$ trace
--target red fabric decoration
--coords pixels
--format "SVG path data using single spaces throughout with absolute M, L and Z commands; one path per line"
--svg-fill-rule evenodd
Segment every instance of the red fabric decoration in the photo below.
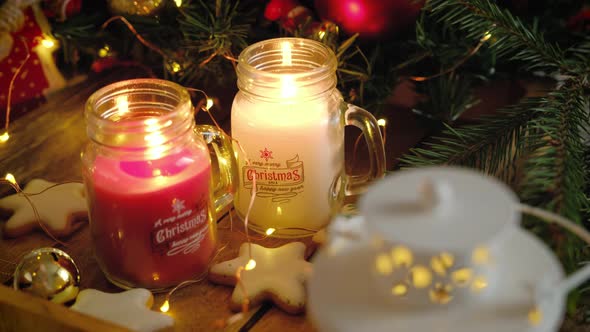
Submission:
M 13 86 L 10 118 L 14 119 L 20 115 L 37 107 L 45 100 L 45 94 L 53 89 L 60 88 L 64 83 L 63 78 L 60 74 L 52 80 L 47 77 L 44 70 L 48 60 L 53 61 L 49 50 L 40 44 L 43 36 L 41 29 L 33 13 L 32 8 L 24 9 L 24 25 L 21 30 L 10 34 L 13 40 L 11 50 L 5 58 L 0 58 L 0 123 L 4 123 L 6 115 L 9 87 L 14 74 L 25 59 L 27 54 L 25 42 L 28 48 L 30 56 L 16 78 Z M 47 55 L 44 62 L 40 54 Z

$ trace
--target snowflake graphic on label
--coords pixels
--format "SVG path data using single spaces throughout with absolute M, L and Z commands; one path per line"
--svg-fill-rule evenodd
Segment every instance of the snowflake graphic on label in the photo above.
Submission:
M 268 150 L 265 146 L 265 149 L 263 150 L 259 150 L 261 154 L 260 157 L 261 159 L 265 159 L 268 162 L 269 159 L 273 159 L 272 154 L 273 152 Z
M 174 198 L 172 202 L 172 209 L 173 213 L 178 214 L 180 214 L 185 208 L 185 201 Z

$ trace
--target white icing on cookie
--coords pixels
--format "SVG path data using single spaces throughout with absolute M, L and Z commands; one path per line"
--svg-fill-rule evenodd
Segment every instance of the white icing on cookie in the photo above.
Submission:
M 80 292 L 74 305 L 70 309 L 104 320 L 109 321 L 135 331 L 149 332 L 171 327 L 175 324 L 173 318 L 167 315 L 150 310 L 153 303 L 153 297 L 150 291 L 138 288 L 129 290 L 121 293 L 106 293 L 93 289 L 86 289 Z
M 304 284 L 307 276 L 311 271 L 312 264 L 306 261 L 304 257 L 306 246 L 300 242 L 293 242 L 277 248 L 266 248 L 252 243 L 252 257 L 256 262 L 255 268 L 251 270 L 241 270 L 241 281 L 245 289 L 251 305 L 255 305 L 264 300 L 271 300 L 280 308 L 290 313 L 299 313 L 304 310 L 306 298 Z M 213 281 L 218 283 L 236 285 L 235 275 L 240 267 L 244 267 L 250 259 L 248 244 L 244 243 L 240 248 L 238 257 L 232 260 L 216 264 L 210 269 L 209 278 Z M 235 287 L 232 296 L 232 305 L 233 309 L 239 309 L 245 299 L 245 295 L 241 287 Z
M 41 194 L 28 196 L 34 205 L 40 215 L 40 219 L 47 227 L 53 235 L 62 236 L 70 234 L 73 229 L 73 224 L 76 218 L 85 216 L 87 220 L 88 209 L 84 193 L 84 186 L 80 183 L 65 183 L 49 189 Z M 30 204 L 22 194 L 15 194 L 0 199 L 0 209 L 14 212 L 12 213 L 5 226 L 5 232 L 7 236 L 18 236 L 29 232 L 40 227 L 33 209 Z M 33 179 L 27 184 L 23 190 L 26 193 L 37 193 L 42 191 L 55 184 L 41 179 Z

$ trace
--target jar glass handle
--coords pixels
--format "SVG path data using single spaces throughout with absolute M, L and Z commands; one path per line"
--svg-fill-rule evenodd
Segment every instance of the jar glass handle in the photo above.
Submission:
M 355 126 L 361 130 L 368 146 L 369 160 L 369 170 L 366 174 L 358 175 L 346 175 L 345 195 L 349 196 L 361 194 L 366 188 L 369 183 L 384 176 L 386 170 L 385 153 L 382 136 L 378 126 L 377 121 L 373 115 L 367 111 L 355 105 L 344 103 L 344 112 L 345 124 Z
M 236 173 L 237 167 L 233 152 L 231 145 L 231 140 L 216 127 L 209 125 L 196 125 L 195 132 L 203 137 L 208 146 L 211 162 L 211 188 L 213 192 L 214 205 L 216 218 L 217 218 L 229 210 L 235 194 Z

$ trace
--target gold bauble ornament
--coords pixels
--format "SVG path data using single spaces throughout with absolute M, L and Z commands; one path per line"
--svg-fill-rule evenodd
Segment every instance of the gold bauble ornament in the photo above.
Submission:
M 165 3 L 165 0 L 108 0 L 107 2 L 110 10 L 113 15 L 129 15 L 150 16 L 155 15 L 157 11 L 163 7 Z
M 79 291 L 80 279 L 80 274 L 76 265 L 70 256 L 61 250 L 54 248 L 46 247 L 31 251 L 21 259 L 15 270 L 13 286 L 15 290 L 19 290 L 56 303 L 64 303 L 75 299 Z

